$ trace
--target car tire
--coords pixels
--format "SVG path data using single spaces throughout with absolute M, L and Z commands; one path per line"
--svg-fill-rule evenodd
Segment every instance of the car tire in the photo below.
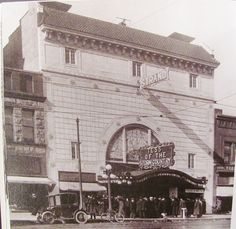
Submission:
M 53 224 L 55 220 L 53 213 L 50 211 L 46 211 L 42 213 L 42 219 L 44 223 Z
M 116 222 L 123 223 L 124 221 L 124 216 L 125 215 L 121 214 L 116 213 L 115 216 L 115 218 Z
M 76 211 L 75 218 L 76 222 L 80 224 L 85 224 L 88 220 L 88 214 L 87 216 L 86 212 L 82 211 L 78 211 L 77 213 Z

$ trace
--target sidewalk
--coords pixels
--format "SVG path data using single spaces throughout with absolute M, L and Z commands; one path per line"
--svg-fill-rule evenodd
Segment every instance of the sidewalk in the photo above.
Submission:
M 173 221 L 181 221 L 188 220 L 186 221 L 193 220 L 221 220 L 225 219 L 226 220 L 230 220 L 231 218 L 231 214 L 206 214 L 208 215 L 204 215 L 200 218 L 191 217 L 184 219 L 179 217 L 175 218 L 168 217 L 168 219 L 172 220 Z M 10 218 L 12 222 L 27 222 L 32 223 L 36 222 L 36 216 L 33 215 L 29 212 L 11 212 L 10 214 Z M 164 219 L 162 218 L 137 218 L 133 219 L 129 218 L 126 218 L 125 221 L 161 221 Z M 100 219 L 99 215 L 96 219 Z

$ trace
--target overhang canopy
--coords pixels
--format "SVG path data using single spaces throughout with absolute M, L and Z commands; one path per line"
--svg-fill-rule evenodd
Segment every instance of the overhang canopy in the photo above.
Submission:
M 233 197 L 233 187 L 231 186 L 218 186 L 216 189 L 216 196 L 223 197 Z
M 135 182 L 143 182 L 151 178 L 160 177 L 171 177 L 180 179 L 185 181 L 186 182 L 195 186 L 203 188 L 203 187 L 206 183 L 206 181 L 205 177 L 199 178 L 195 178 L 181 171 L 170 169 L 155 169 L 153 170 L 139 170 L 131 171 L 131 175 L 134 179 Z
M 80 182 L 60 182 L 59 186 L 62 191 L 78 191 L 80 190 L 79 183 Z M 106 188 L 105 187 L 100 185 L 96 183 L 82 183 L 82 187 L 83 191 L 91 192 L 96 191 L 106 191 Z
M 46 177 L 30 177 L 14 176 L 7 176 L 7 181 L 10 183 L 14 183 L 31 184 L 44 184 L 51 185 L 55 184 L 55 182 Z

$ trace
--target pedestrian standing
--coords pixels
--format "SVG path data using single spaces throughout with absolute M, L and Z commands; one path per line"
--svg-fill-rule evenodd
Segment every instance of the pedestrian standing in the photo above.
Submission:
M 180 198 L 179 205 L 179 213 L 183 218 L 183 210 L 184 208 L 186 212 L 187 211 L 186 202 L 183 198 Z
M 123 197 L 120 196 L 117 198 L 118 202 L 118 215 L 121 216 L 119 215 L 124 215 L 124 201 Z
M 145 197 L 143 198 L 141 204 L 142 202 L 141 207 L 141 212 L 142 216 L 140 217 L 144 218 L 147 217 L 147 199 L 148 201 L 147 197 Z
M 167 201 L 165 197 L 164 196 L 161 200 L 161 213 L 162 217 L 164 214 L 166 217 L 167 213 Z
M 197 197 L 194 203 L 194 214 L 197 218 L 201 217 L 202 207 L 202 203 L 200 199 L 198 198 Z
M 201 196 L 202 208 L 202 214 L 206 214 L 206 201 L 203 196 L 202 198 Z
M 130 202 L 129 198 L 126 198 L 125 201 L 124 206 L 125 218 L 129 218 L 130 216 Z
M 161 197 L 158 197 L 155 201 L 155 205 L 156 217 L 159 218 L 160 218 L 161 214 Z
M 136 204 L 134 198 L 131 198 L 130 205 L 130 218 L 135 218 L 136 214 L 136 210 L 135 212 L 136 208 Z
M 178 213 L 178 202 L 177 198 L 173 198 L 175 197 L 171 198 L 171 214 L 173 217 L 177 217 Z
M 142 216 L 142 209 L 141 211 L 142 207 L 142 203 L 143 201 L 141 197 L 137 200 L 136 205 L 136 213 L 137 213 L 139 218 L 143 217 Z
M 31 201 L 30 199 L 31 203 L 32 208 L 31 206 L 32 209 L 31 210 L 32 215 L 36 215 L 40 207 L 40 202 L 39 204 L 38 196 L 34 193 L 32 193 L 31 196 Z
M 96 208 L 97 204 L 96 200 L 94 196 L 91 196 L 89 200 L 89 211 L 91 219 L 94 219 L 92 218 L 96 219 Z

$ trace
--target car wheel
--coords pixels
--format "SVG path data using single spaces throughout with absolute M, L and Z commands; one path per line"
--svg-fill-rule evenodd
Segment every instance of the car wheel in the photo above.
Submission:
M 55 220 L 54 217 L 53 213 L 49 211 L 46 211 L 42 213 L 42 219 L 44 223 L 53 224 Z
M 88 215 L 83 211 L 78 211 L 77 213 L 76 211 L 75 218 L 76 222 L 80 224 L 83 224 L 87 222 L 88 220 Z
M 115 220 L 120 223 L 124 222 L 124 218 L 123 214 L 120 214 L 116 213 L 115 216 Z

